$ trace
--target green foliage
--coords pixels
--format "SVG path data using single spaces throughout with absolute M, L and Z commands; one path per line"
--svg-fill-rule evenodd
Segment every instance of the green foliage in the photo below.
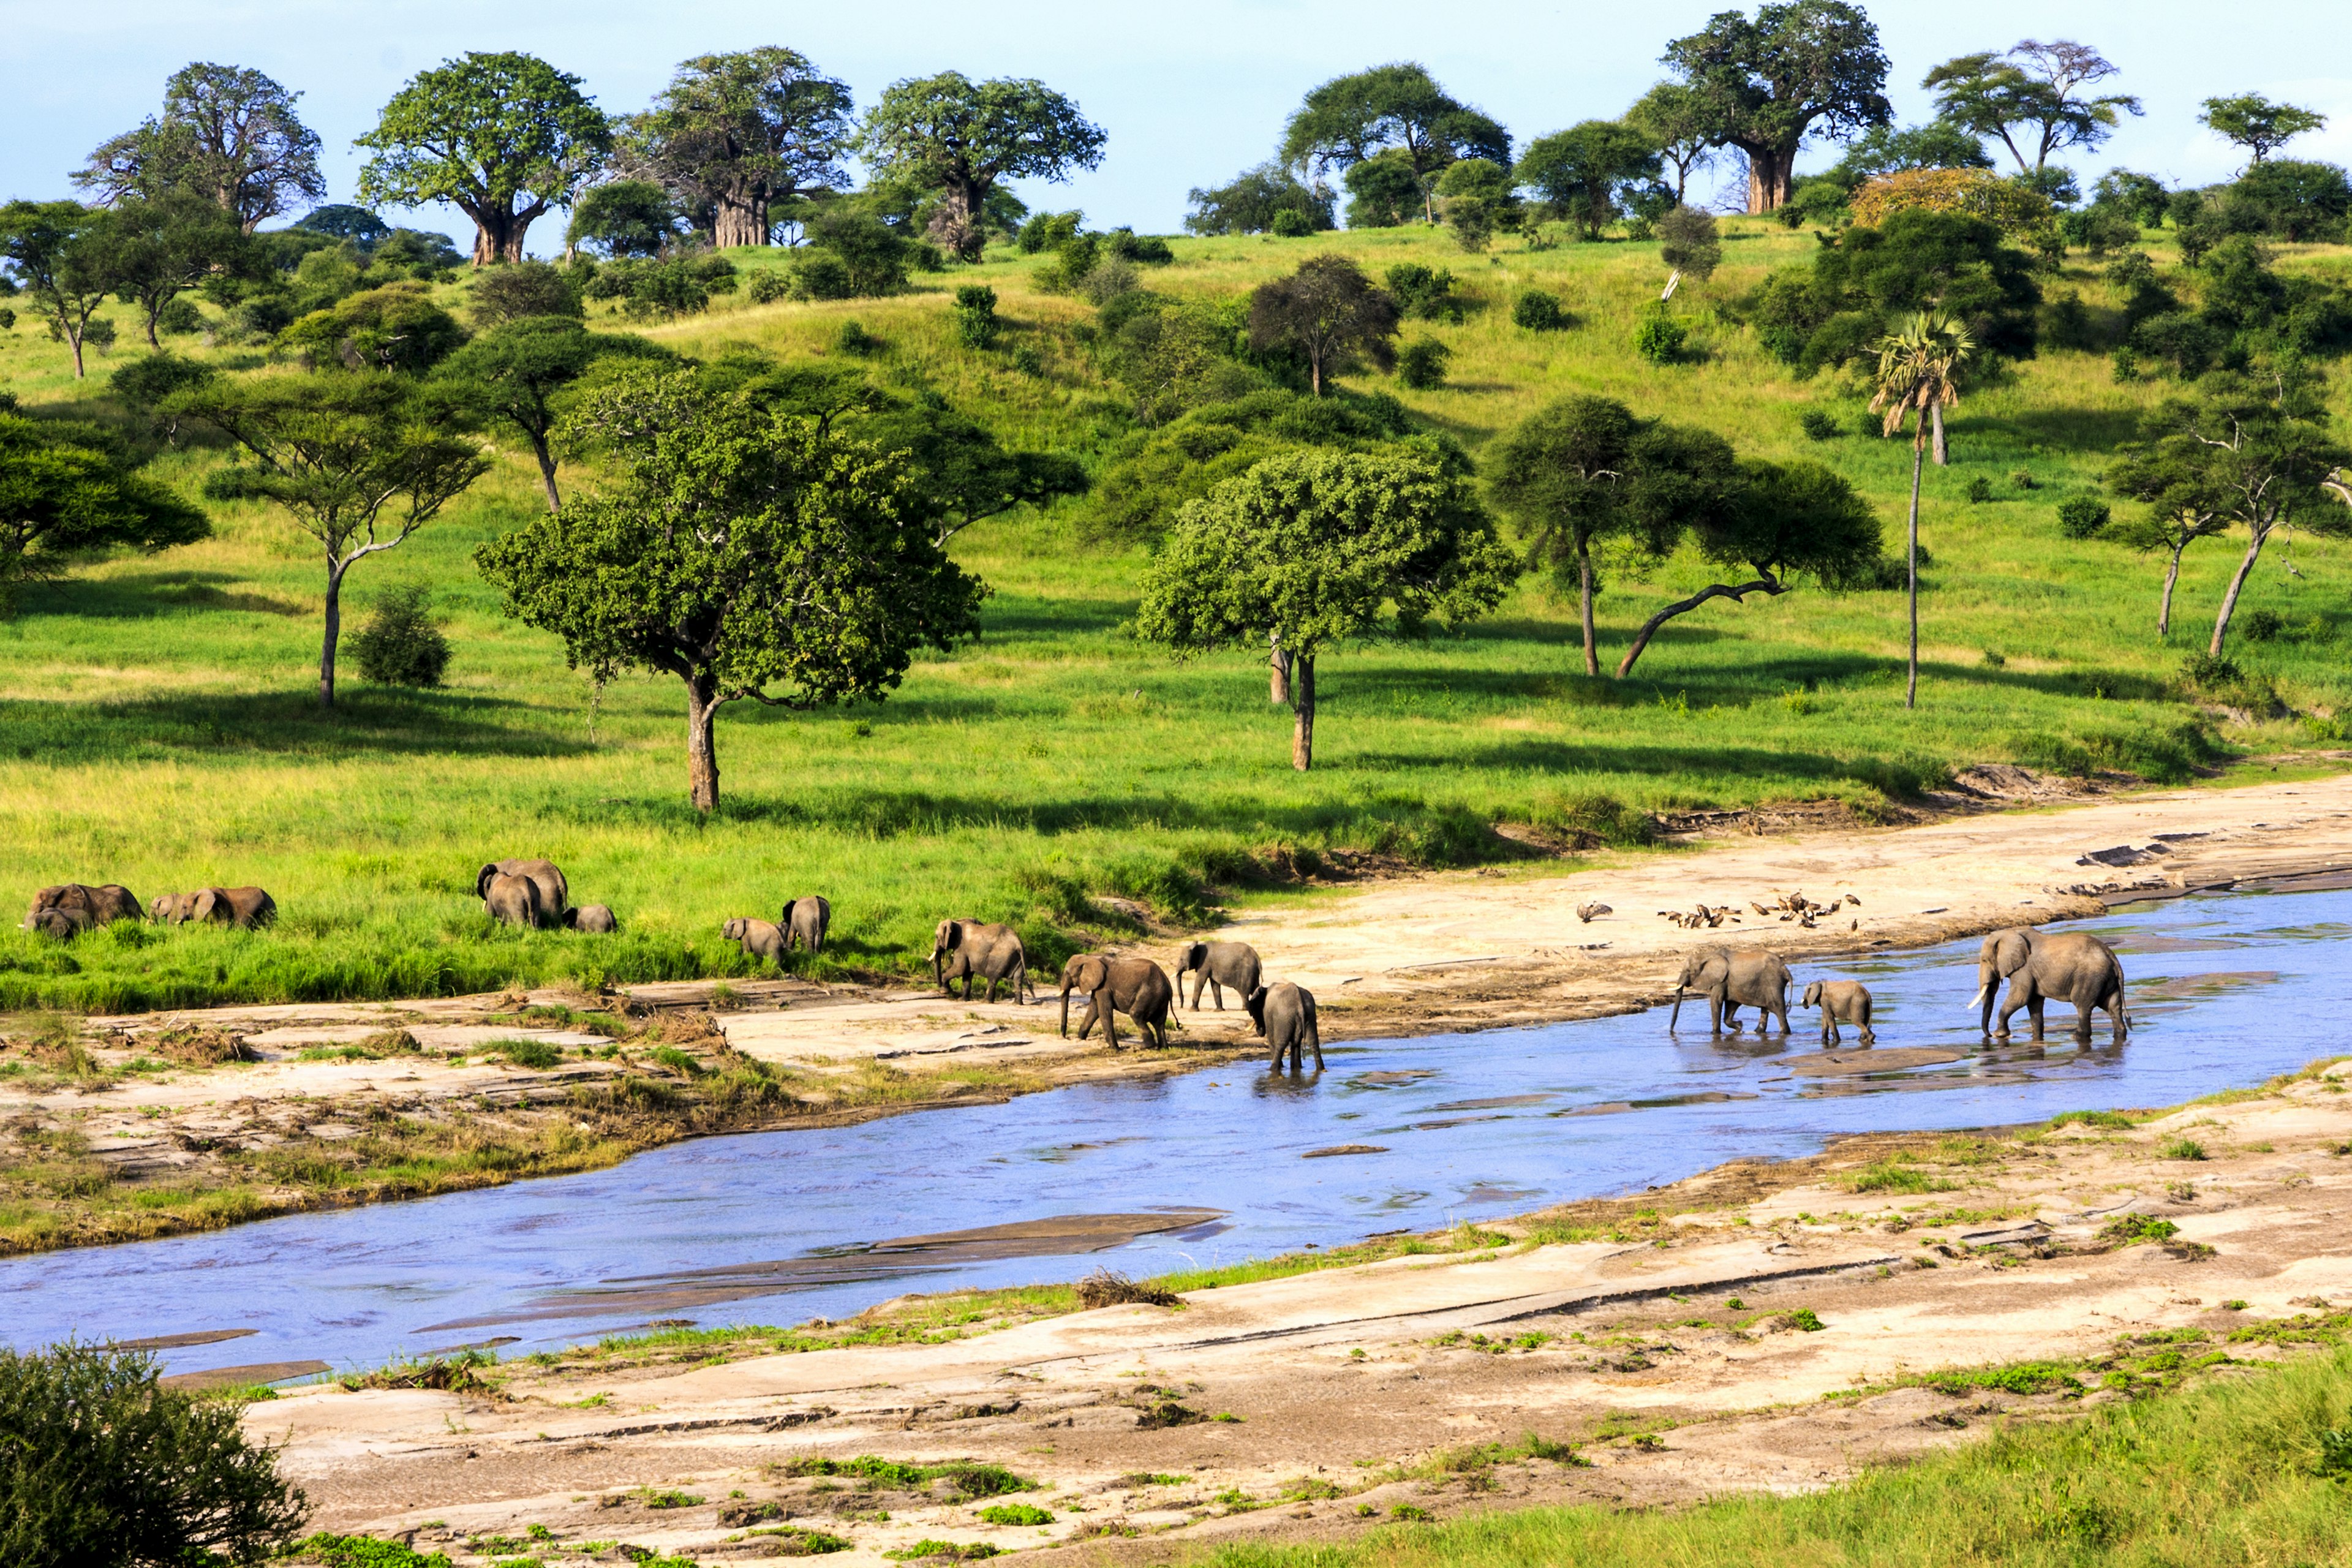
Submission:
M 1656 229 L 1661 243 L 1660 260 L 1693 279 L 1703 281 L 1711 277 L 1721 260 L 1721 244 L 1716 221 L 1711 215 L 1678 205 L 1657 221 Z
M 1733 9 L 1717 13 L 1703 31 L 1670 42 L 1664 58 L 1691 89 L 1691 133 L 1711 145 L 1731 145 L 1745 153 L 1773 205 L 1784 197 L 1795 153 L 1817 123 L 1843 134 L 1891 122 L 1892 110 L 1883 91 L 1888 63 L 1875 28 L 1860 8 L 1839 0 L 1801 0 L 1760 7 L 1752 19 Z
M 412 584 L 385 592 L 364 626 L 352 638 L 351 650 L 363 679 L 381 684 L 428 689 L 441 685 L 451 653 L 447 640 L 429 614 L 430 592 L 423 584 Z
M 1555 212 L 1577 226 L 1586 239 L 1596 239 L 1617 219 L 1632 188 L 1655 182 L 1662 170 L 1656 147 L 1643 132 L 1624 122 L 1592 120 L 1530 143 L 1513 172 L 1516 184 L 1537 190 Z
M 1997 137 L 2015 157 L 2021 170 L 2043 171 L 2051 155 L 2071 148 L 2095 150 L 2111 136 L 2120 112 L 2140 113 L 2139 100 L 2127 95 L 2096 95 L 2081 89 L 2117 74 L 2117 68 L 2084 46 L 2063 42 L 2044 45 L 2027 41 L 1999 56 L 1988 51 L 1957 58 L 1929 71 L 1923 85 L 1936 90 L 1938 116 L 1972 137 Z
M 0 610 L 5 608 L 21 583 L 53 576 L 78 561 L 120 547 L 155 551 L 204 539 L 212 531 L 206 518 L 166 489 L 138 474 L 107 433 L 95 427 L 39 422 L 0 412 Z
M 302 124 L 294 106 L 297 95 L 257 70 L 201 62 L 185 66 L 166 79 L 162 114 L 101 144 L 71 180 L 109 205 L 186 193 L 212 201 L 244 231 L 271 216 L 324 201 L 327 187 L 318 167 L 319 138 Z
M 569 391 L 599 363 L 625 359 L 667 363 L 670 352 L 638 335 L 593 333 L 568 315 L 535 315 L 514 320 L 481 334 L 440 365 L 432 389 L 434 396 L 486 423 L 494 422 L 520 432 L 531 447 L 551 509 L 559 503 L 553 430 Z
M 2112 510 L 2106 501 L 2092 495 L 2077 495 L 2062 501 L 2056 510 L 2062 534 L 2070 539 L 2085 539 L 2095 535 L 2107 527 L 2112 519 Z
M 957 289 L 954 312 L 960 341 L 968 347 L 985 351 L 993 345 L 1001 326 L 996 314 L 997 296 L 994 290 L 983 285 L 965 285 Z
M 1393 227 L 1421 220 L 1427 213 L 1430 200 L 1422 179 L 1416 174 L 1412 155 L 1402 148 L 1391 148 L 1350 165 L 1341 178 L 1349 196 L 1346 218 L 1350 230 Z
M 2127 1131 L 2137 1124 L 2131 1118 L 2119 1112 L 2102 1110 L 2081 1110 L 2063 1113 L 2051 1121 L 2050 1127 L 2054 1130 L 2070 1125 L 2079 1125 L 2114 1131 Z
M 1313 219 L 1305 214 L 1286 208 L 1275 213 L 1268 225 L 1267 232 L 1277 237 L 1292 238 L 1307 237 L 1318 232 Z
M 1513 304 L 1512 318 L 1514 325 L 1528 331 L 1548 331 L 1560 330 L 1570 323 L 1558 296 L 1546 290 L 1531 289 L 1520 293 Z
M 1456 280 L 1450 269 L 1432 268 L 1410 261 L 1387 268 L 1382 279 L 1387 291 L 1405 317 L 1459 324 L 1465 320 L 1470 302 L 1456 291 Z
M 1960 320 L 1981 350 L 2015 358 L 2034 352 L 2035 310 L 2040 299 L 2028 256 L 2005 245 L 1994 226 L 1966 215 L 1915 208 L 1895 211 L 1877 227 L 1853 226 L 1818 252 L 1809 274 L 1789 269 L 1772 274 L 1747 306 L 1764 347 L 1804 374 L 1865 357 L 1903 317 L 1928 308 Z
M 584 315 L 580 289 L 562 272 L 544 261 L 528 260 L 488 268 L 476 278 L 471 289 L 470 312 L 477 328 L 487 329 L 530 317 L 566 317 L 579 319 Z
M 418 375 L 429 371 L 465 342 L 466 333 L 452 316 L 431 300 L 426 285 L 406 279 L 352 293 L 331 307 L 300 317 L 278 335 L 278 347 L 300 357 L 309 367 L 398 371 Z
M 2217 135 L 2248 151 L 2254 164 L 2263 163 L 2271 152 L 2295 137 L 2324 128 L 2327 121 L 2326 115 L 2291 104 L 2273 102 L 2257 92 L 2205 99 L 2199 120 Z
M 632 318 L 668 320 L 706 311 L 714 294 L 731 292 L 740 285 L 738 268 L 726 258 L 707 254 L 679 254 L 657 260 L 623 258 L 600 266 L 583 291 L 592 300 L 618 299 Z
M 1007 1526 L 1036 1526 L 1053 1523 L 1055 1517 L 1051 1511 L 1031 1505 L 1015 1503 L 995 1505 L 980 1510 L 978 1517 L 986 1523 Z
M 307 1510 L 302 1495 L 278 1477 L 273 1451 L 248 1442 L 240 1428 L 238 1408 L 159 1388 L 152 1357 L 68 1343 L 33 1354 L 0 1350 L 0 1558 L 13 1563 L 72 1564 L 79 1568 L 222 1560 L 254 1563 L 291 1541 Z
M 2203 1145 L 2196 1141 L 2183 1137 L 2169 1141 L 2158 1150 L 2159 1158 L 2188 1161 L 2205 1161 L 2208 1157 Z
M 650 109 L 628 120 L 622 134 L 635 161 L 665 191 L 677 193 L 688 207 L 710 214 L 704 226 L 718 247 L 769 242 L 778 216 L 803 202 L 848 186 L 843 165 L 853 140 L 851 90 L 845 82 L 822 75 L 806 58 L 786 47 L 769 47 L 737 52 L 697 56 L 681 64 Z
M 1674 316 L 1669 307 L 1662 300 L 1646 307 L 1635 326 L 1633 343 L 1636 353 L 1643 359 L 1656 364 L 1671 363 L 1679 357 L 1686 340 L 1688 329 Z
M 1417 63 L 1396 63 L 1331 79 L 1310 90 L 1287 123 L 1276 159 L 1284 167 L 1343 170 L 1352 196 L 1349 220 L 1351 226 L 1387 226 L 1404 220 L 1407 206 L 1433 217 L 1434 177 L 1457 159 L 1477 157 L 1504 167 L 1511 163 L 1509 135 L 1496 121 L 1453 98 Z M 1383 173 L 1378 181 L 1359 178 L 1366 164 L 1376 164 Z
M 940 209 L 931 226 L 965 261 L 978 261 L 986 240 L 986 201 L 1001 179 L 1063 179 L 1075 170 L 1098 167 L 1108 133 L 1083 118 L 1075 102 L 1034 79 L 1003 79 L 974 83 L 959 72 L 948 71 L 932 77 L 902 80 L 888 87 L 863 121 L 857 146 L 878 183 L 894 183 L 936 194 Z
M 2171 1221 L 2139 1214 L 2126 1214 L 2111 1221 L 2099 1231 L 2097 1239 L 2111 1246 L 2123 1247 L 2167 1240 L 2178 1234 L 2179 1226 Z
M 565 236 L 568 244 L 583 247 L 608 259 L 656 258 L 678 237 L 679 218 L 666 190 L 652 180 L 625 179 L 594 185 L 582 195 L 574 205 Z
M 1415 390 L 1429 390 L 1444 384 L 1447 363 L 1452 352 L 1441 342 L 1432 339 L 1420 339 L 1405 346 L 1398 354 L 1396 372 L 1399 381 L 1407 387 Z
M 803 1457 L 786 1461 L 782 1469 L 789 1476 L 856 1477 L 894 1490 L 924 1491 L 939 1481 L 947 1481 L 950 1493 L 971 1500 L 1036 1489 L 1039 1483 L 996 1465 L 967 1460 L 930 1463 L 890 1460 L 873 1456 L 859 1456 L 844 1461 L 820 1457 Z
M 451 1568 L 450 1560 L 444 1552 L 420 1553 L 404 1543 L 372 1537 L 320 1532 L 295 1543 L 289 1555 L 296 1563 L 316 1563 L 321 1568 Z
M 1298 354 L 1307 367 L 1311 389 L 1319 398 L 1328 378 L 1365 359 L 1385 370 L 1394 363 L 1393 339 L 1400 317 L 1396 302 L 1370 283 L 1352 258 L 1334 253 L 1309 257 L 1290 278 L 1262 284 L 1251 296 L 1248 331 L 1252 347 L 1262 353 L 1286 351 Z
M 1843 434 L 1843 428 L 1835 416 L 1826 409 L 1816 407 L 1809 407 L 1801 411 L 1799 421 L 1801 431 L 1810 441 L 1823 442 L 1838 438 Z
M 87 374 L 83 351 L 86 342 L 111 342 L 112 323 L 93 318 L 115 286 L 107 256 L 114 216 L 92 211 L 72 201 L 39 203 L 17 200 L 0 207 L 0 272 L 46 320 L 54 337 L 68 342 L 77 380 Z
M 842 204 L 824 207 L 807 226 L 807 243 L 794 261 L 792 289 L 794 298 L 820 300 L 879 297 L 905 289 L 909 269 L 915 263 L 916 242 L 877 215 Z

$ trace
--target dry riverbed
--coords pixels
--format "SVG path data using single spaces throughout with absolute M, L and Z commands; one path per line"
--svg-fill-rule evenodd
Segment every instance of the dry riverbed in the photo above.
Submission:
M 1189 1012 L 1167 1051 L 1063 1038 L 1052 995 L 1028 1003 L 783 981 L 648 985 L 602 995 L 538 993 L 388 1004 L 294 1005 L 74 1020 L 16 1020 L 0 1054 L 0 1253 L 157 1236 L 314 1207 L 415 1196 L 595 1167 L 683 1136 L 828 1122 L 1022 1093 L 1092 1079 L 1185 1070 L 1256 1052 L 1238 1010 Z M 2095 913 L 2112 902 L 2221 884 L 2288 885 L 2352 870 L 2352 775 L 2224 789 L 2082 796 L 2012 768 L 1966 774 L 1927 823 L 1876 829 L 1748 818 L 1711 826 L 1727 837 L 1687 849 L 1377 881 L 1245 909 L 1217 934 L 1255 943 L 1271 977 L 1296 979 L 1318 995 L 1327 1037 L 1374 1037 L 1605 1016 L 1664 1000 L 1678 954 L 1695 941 L 1762 942 L 1796 963 L 1936 942 L 2009 925 Z M 1663 918 L 1700 906 L 1733 911 L 1698 931 Z M 1801 918 L 1772 912 L 1795 893 L 1835 913 Z M 1170 961 L 1174 939 L 1141 950 Z

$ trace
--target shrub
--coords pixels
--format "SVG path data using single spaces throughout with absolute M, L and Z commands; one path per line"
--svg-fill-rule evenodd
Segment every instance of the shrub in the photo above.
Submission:
M 2205 1161 L 2209 1156 L 2201 1144 L 2193 1140 L 2179 1138 L 2168 1142 L 2158 1151 L 2160 1158 L 2188 1161 Z
M 273 1451 L 249 1443 L 241 1429 L 238 1407 L 160 1388 L 151 1356 L 70 1343 L 31 1354 L 0 1350 L 0 1541 L 9 1563 L 71 1563 L 85 1568 L 187 1562 L 256 1561 L 289 1543 L 308 1511 L 303 1495 L 278 1477 Z
M 1643 358 L 1656 365 L 1672 363 L 1679 356 L 1687 336 L 1687 329 L 1673 317 L 1663 302 L 1654 302 L 1644 312 L 1635 331 L 1634 348 Z
M 1282 208 L 1275 212 L 1270 222 L 1269 232 L 1278 237 L 1310 237 L 1316 231 L 1315 226 L 1307 215 L 1294 208 Z
M 1029 376 L 1043 376 L 1045 373 L 1045 364 L 1042 352 L 1034 344 L 1023 344 L 1013 350 L 1011 355 L 1011 362 L 1015 369 Z
M 1816 442 L 1823 442 L 1837 438 L 1844 433 L 1834 415 L 1824 409 L 1817 407 L 1808 407 L 1800 414 L 1800 424 L 1803 434 L 1810 439 Z
M 486 329 L 525 317 L 553 315 L 578 318 L 583 314 L 581 290 L 570 279 L 546 261 L 528 260 L 497 266 L 479 271 L 472 286 L 469 312 L 477 327 Z
M 339 1536 L 321 1531 L 298 1542 L 293 1551 L 299 1562 L 320 1564 L 323 1568 L 451 1568 L 450 1560 L 444 1552 L 420 1553 L 403 1543 L 363 1535 Z
M 1960 214 L 1984 219 L 2012 237 L 2036 229 L 2050 222 L 2052 208 L 2047 198 L 2020 184 L 1980 169 L 1912 169 L 1880 175 L 1865 183 L 1850 199 L 1854 224 L 1874 228 L 1894 213 L 1910 210 Z
M 1055 1517 L 1051 1511 L 1029 1504 L 1013 1503 L 994 1505 L 981 1510 L 978 1517 L 986 1523 L 1012 1526 L 1034 1526 L 1053 1523 Z
M 754 274 L 745 288 L 748 300 L 756 304 L 771 304 L 788 299 L 792 292 L 792 282 L 788 274 L 780 270 L 763 270 Z
M 1716 220 L 1711 215 L 1681 205 L 1658 218 L 1656 227 L 1661 245 L 1661 260 L 1696 280 L 1704 281 L 1711 276 L 1721 259 L 1721 247 Z
M 1403 263 L 1387 268 L 1382 281 L 1402 314 L 1415 318 L 1459 324 L 1466 314 L 1467 301 L 1454 291 L 1456 279 L 1448 268 L 1433 268 L 1416 263 Z
M 1173 1293 L 1162 1288 L 1137 1281 L 1123 1274 L 1103 1268 L 1099 1268 L 1077 1282 L 1074 1289 L 1083 1309 L 1090 1310 L 1115 1305 L 1136 1303 L 1171 1307 L 1181 1305 L 1181 1300 Z
M 1398 378 L 1406 387 L 1417 390 L 1430 389 L 1443 385 L 1451 352 L 1445 345 L 1433 340 L 1423 339 L 1408 344 L 1399 353 L 1397 366 Z
M 984 285 L 961 286 L 957 292 L 953 311 L 961 342 L 967 347 L 984 350 L 992 346 L 1000 327 L 995 312 L 997 297 L 993 289 Z
M 156 324 L 159 332 L 167 335 L 188 335 L 201 331 L 204 325 L 202 314 L 194 301 L 184 297 L 171 300 L 157 312 Z
M 1565 313 L 1558 296 L 1541 289 L 1529 289 L 1521 293 L 1514 303 L 1512 316 L 1514 324 L 1525 330 L 1545 331 L 1559 330 L 1565 324 Z
M 2266 608 L 2259 608 L 2248 614 L 2242 624 L 2242 636 L 2250 642 L 2267 642 L 2275 639 L 2284 628 L 2284 624 L 2282 616 L 2275 611 Z
M 844 322 L 835 337 L 835 348 L 844 353 L 860 356 L 869 355 L 878 352 L 885 346 L 882 339 L 870 333 L 857 321 L 850 320 Z
M 363 679 L 381 684 L 426 688 L 440 686 L 451 656 L 449 643 L 429 616 L 429 590 L 420 584 L 393 589 L 381 599 L 367 624 L 352 638 L 352 651 Z
M 1965 492 L 1967 500 L 1972 504 L 1982 504 L 1993 499 L 1993 490 L 1990 479 L 1983 475 L 1979 475 L 1971 479 Z

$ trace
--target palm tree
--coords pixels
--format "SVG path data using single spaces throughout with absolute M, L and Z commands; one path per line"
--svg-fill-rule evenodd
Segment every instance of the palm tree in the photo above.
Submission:
M 1956 320 L 1924 311 L 1915 316 L 1900 331 L 1882 339 L 1875 381 L 1877 391 L 1870 407 L 1884 413 L 1883 435 L 1891 437 L 1901 430 L 1906 416 L 1916 414 L 1908 533 L 1909 657 L 1906 707 L 1916 708 L 1918 665 L 1917 561 L 1920 491 L 1926 449 L 1932 426 L 1939 448 L 1942 442 L 1942 409 L 1957 404 L 1965 364 L 1977 346 L 1963 325 Z

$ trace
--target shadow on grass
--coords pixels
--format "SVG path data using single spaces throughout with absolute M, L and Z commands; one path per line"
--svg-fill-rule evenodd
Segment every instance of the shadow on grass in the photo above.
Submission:
M 322 711 L 311 692 L 156 697 L 130 701 L 90 703 L 0 701 L 0 753 L 54 763 L 116 762 L 159 752 L 320 755 L 385 753 L 546 757 L 580 755 L 593 748 L 537 729 L 538 711 L 526 703 L 478 695 L 340 685 L 336 709 Z
M 68 578 L 26 587 L 20 600 L 22 612 L 29 616 L 120 620 L 164 618 L 196 610 L 245 611 L 289 617 L 317 617 L 320 609 L 250 590 L 249 580 L 226 573 L 173 570 L 130 574 L 98 580 Z

